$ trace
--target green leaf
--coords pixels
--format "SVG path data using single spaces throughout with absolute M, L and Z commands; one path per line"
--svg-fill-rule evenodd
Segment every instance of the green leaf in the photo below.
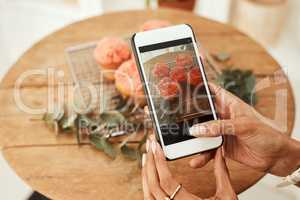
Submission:
M 59 122 L 60 130 L 62 130 L 64 132 L 69 132 L 75 128 L 75 122 L 78 116 L 75 112 L 74 114 L 73 114 L 69 116 L 64 116 Z
M 230 57 L 231 57 L 229 53 L 225 52 L 221 52 L 219 53 L 214 56 L 216 60 L 220 62 L 224 62 L 230 59 Z
M 115 159 L 117 155 L 117 152 L 113 145 L 109 141 L 107 138 L 95 135 L 91 135 L 90 138 L 91 143 L 98 149 L 104 151 L 104 153 L 110 157 L 110 158 Z
M 113 159 L 115 159 L 117 155 L 117 152 L 113 145 L 112 145 L 107 138 L 102 137 L 101 140 L 101 144 L 102 142 L 103 149 L 106 154 Z
M 226 69 L 222 71 L 222 72 L 217 78 L 217 82 L 224 88 L 239 97 L 247 103 L 252 105 L 256 105 L 255 104 L 257 100 L 256 95 L 254 90 L 256 81 L 255 75 L 250 70 L 230 69 Z
M 124 144 L 121 148 L 121 153 L 127 158 L 131 160 L 137 160 L 138 156 L 138 151 L 136 149 L 132 148 L 131 148 L 125 144 L 125 146 Z
M 90 133 L 93 134 L 106 135 L 104 134 L 108 132 L 107 131 L 106 124 L 104 123 L 101 124 L 100 122 L 96 121 L 92 121 L 89 127 Z
M 90 142 L 97 148 L 95 149 L 102 150 L 103 150 L 103 146 L 101 141 L 101 137 L 100 136 L 92 135 L 90 137 Z
M 109 111 L 105 112 L 104 111 L 101 115 L 100 113 L 100 117 L 103 122 L 107 124 L 113 125 L 117 125 L 125 122 L 126 120 L 125 118 L 120 112 L 116 111 Z

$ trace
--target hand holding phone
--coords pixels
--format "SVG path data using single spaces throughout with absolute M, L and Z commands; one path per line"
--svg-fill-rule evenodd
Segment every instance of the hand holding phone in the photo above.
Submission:
M 172 160 L 209 150 L 219 147 L 223 141 L 222 137 L 210 138 L 196 138 L 190 135 L 189 128 L 195 124 L 217 119 L 215 108 L 209 89 L 202 63 L 199 56 L 196 42 L 192 28 L 188 25 L 184 24 L 175 26 L 138 33 L 132 37 L 132 44 L 141 78 L 147 99 L 151 117 L 155 125 L 155 130 L 167 159 Z

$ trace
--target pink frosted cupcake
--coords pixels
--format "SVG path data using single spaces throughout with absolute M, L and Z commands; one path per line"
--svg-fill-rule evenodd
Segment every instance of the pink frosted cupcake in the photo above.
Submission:
M 161 96 L 166 99 L 171 99 L 177 95 L 180 91 L 180 87 L 177 82 L 172 80 L 172 79 L 168 77 L 164 77 L 159 83 L 158 86 L 159 91 Z
M 171 26 L 171 23 L 169 21 L 163 20 L 157 20 L 153 19 L 155 20 L 149 20 L 144 23 L 141 28 L 142 31 L 146 31 L 160 28 Z
M 116 71 L 115 76 L 115 85 L 117 89 L 122 95 L 125 98 L 130 98 L 134 99 L 135 104 L 140 106 L 144 106 L 146 104 L 146 100 L 144 94 L 143 86 L 140 78 L 136 63 L 134 59 L 130 59 L 122 64 Z
M 169 67 L 166 63 L 160 62 L 162 63 L 156 63 L 153 68 L 152 71 L 153 76 L 159 78 L 167 77 L 169 74 Z
M 96 61 L 101 67 L 105 69 L 109 69 L 113 70 L 118 68 L 124 61 L 128 60 L 131 56 L 131 52 L 129 47 L 127 43 L 123 40 L 119 38 L 115 37 L 106 37 L 99 41 L 94 51 L 94 57 Z
M 186 71 L 184 67 L 182 66 L 176 65 L 178 66 L 173 67 L 173 68 L 170 73 L 170 78 L 174 81 L 178 82 L 182 82 L 186 81 Z

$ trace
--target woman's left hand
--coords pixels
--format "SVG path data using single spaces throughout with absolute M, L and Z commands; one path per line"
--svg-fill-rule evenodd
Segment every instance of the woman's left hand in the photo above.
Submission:
M 143 155 L 142 181 L 143 185 L 144 197 L 145 200 L 168 200 L 171 195 L 172 195 L 179 185 L 179 184 L 173 177 L 169 169 L 163 152 L 159 144 L 153 138 L 152 140 L 148 140 L 146 145 L 147 153 Z M 216 184 L 217 188 L 215 196 L 209 198 L 210 200 L 221 199 L 232 200 L 237 198 L 231 184 L 226 164 L 222 156 L 221 149 L 217 149 L 215 157 L 215 167 Z M 190 193 L 184 188 L 182 187 L 175 196 L 174 200 L 200 200 L 202 199 Z

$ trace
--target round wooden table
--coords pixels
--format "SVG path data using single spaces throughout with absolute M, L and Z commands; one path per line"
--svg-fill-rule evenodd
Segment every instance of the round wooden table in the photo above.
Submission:
M 142 190 L 139 170 L 136 166 L 136 162 L 131 162 L 119 156 L 113 161 L 106 156 L 89 145 L 78 146 L 74 135 L 62 135 L 58 136 L 46 127 L 41 119 L 41 115 L 29 114 L 23 111 L 17 105 L 14 96 L 14 85 L 19 76 L 28 70 L 52 67 L 63 70 L 66 74 L 63 80 L 66 88 L 70 87 L 71 79 L 64 51 L 68 47 L 83 43 L 97 40 L 102 37 L 110 35 L 127 36 L 137 31 L 146 20 L 155 18 L 168 20 L 175 24 L 188 23 L 192 25 L 196 35 L 202 46 L 210 53 L 217 53 L 224 50 L 232 55 L 228 65 L 232 65 L 238 68 L 253 70 L 258 80 L 269 80 L 269 86 L 257 92 L 258 98 L 257 110 L 267 117 L 274 119 L 276 112 L 276 97 L 284 93 L 287 94 L 287 127 L 286 134 L 290 134 L 293 127 L 295 107 L 292 91 L 288 80 L 282 72 L 278 63 L 258 44 L 244 34 L 230 26 L 206 19 L 187 12 L 172 10 L 158 10 L 156 11 L 134 11 L 110 13 L 72 24 L 46 37 L 31 48 L 15 63 L 2 81 L 0 93 L 0 144 L 3 154 L 10 165 L 22 179 L 34 189 L 53 199 L 73 200 L 78 199 L 142 199 Z M 202 197 L 206 197 L 214 193 L 215 185 L 212 162 L 202 169 L 190 169 L 187 161 L 191 158 L 187 158 L 169 163 L 175 176 L 189 191 Z M 47 105 L 47 92 L 50 88 L 55 89 L 57 85 L 48 82 L 46 76 L 32 76 L 24 80 L 20 91 L 23 102 L 28 106 L 35 108 L 40 108 Z M 238 194 L 254 184 L 264 175 L 238 163 L 228 160 L 233 186 Z

